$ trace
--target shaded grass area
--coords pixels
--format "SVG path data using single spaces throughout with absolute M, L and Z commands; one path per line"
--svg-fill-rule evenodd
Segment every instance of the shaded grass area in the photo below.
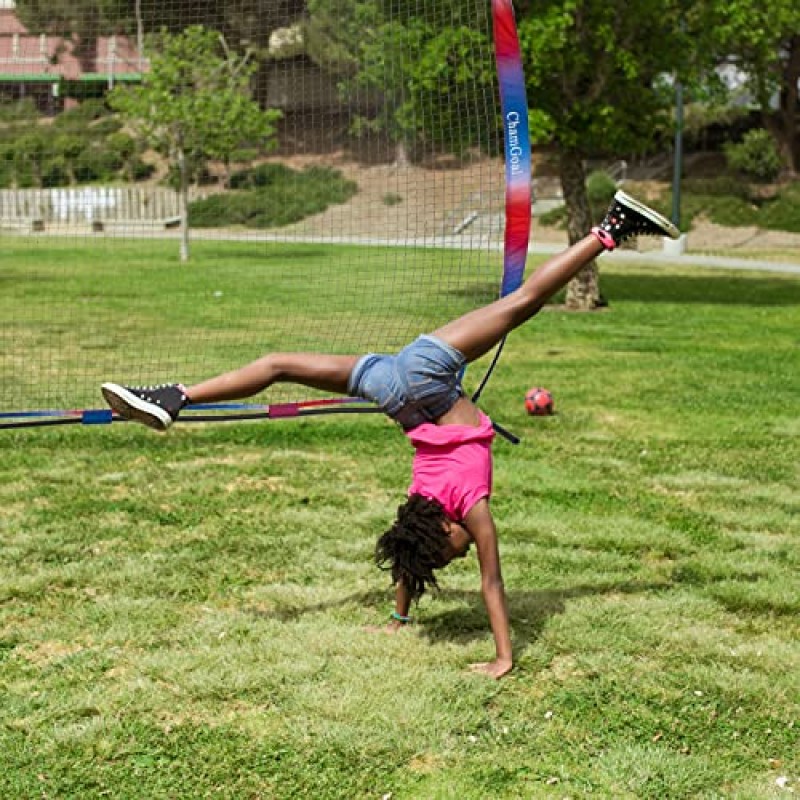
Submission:
M 134 426 L 2 434 L 0 438 L 0 797 L 55 797 L 476 798 L 768 798 L 783 796 L 777 778 L 800 787 L 800 596 L 797 592 L 800 464 L 798 281 L 792 278 L 613 265 L 603 272 L 610 310 L 586 316 L 548 310 L 513 335 L 485 397 L 485 410 L 524 438 L 520 447 L 496 444 L 495 506 L 514 631 L 517 666 L 499 685 L 465 673 L 466 665 L 493 653 L 473 557 L 445 570 L 441 592 L 416 609 L 417 624 L 394 638 L 367 632 L 392 608 L 388 577 L 370 565 L 371 548 L 406 489 L 410 450 L 400 434 L 382 418 L 290 421 L 248 425 L 177 427 L 164 437 Z M 541 420 L 524 416 L 524 390 L 542 384 L 555 394 L 558 414 Z

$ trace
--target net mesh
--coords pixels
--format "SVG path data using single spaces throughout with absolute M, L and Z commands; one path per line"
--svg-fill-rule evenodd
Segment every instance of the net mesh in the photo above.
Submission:
M 15 8 L 0 9 L 0 213 L 0 412 L 99 407 L 102 380 L 144 385 L 178 380 L 188 385 L 278 349 L 352 354 L 395 350 L 419 334 L 496 297 L 502 270 L 504 171 L 490 4 L 484 0 L 142 0 L 43 4 L 18 0 Z M 275 386 L 260 400 L 291 403 L 320 395 L 302 387 Z M 188 207 L 188 238 L 181 226 Z

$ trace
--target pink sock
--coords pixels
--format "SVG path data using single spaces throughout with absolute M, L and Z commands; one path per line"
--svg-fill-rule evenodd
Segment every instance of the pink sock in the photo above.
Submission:
M 612 250 L 616 248 L 617 244 L 609 233 L 599 226 L 596 226 L 591 229 L 590 233 L 595 236 L 602 245 L 608 250 Z

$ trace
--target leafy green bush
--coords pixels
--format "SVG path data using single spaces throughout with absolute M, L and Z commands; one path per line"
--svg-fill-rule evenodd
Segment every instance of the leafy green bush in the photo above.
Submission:
M 118 152 L 102 146 L 98 143 L 93 143 L 92 146 L 83 151 L 76 161 L 74 167 L 74 173 L 77 180 L 82 183 L 99 181 L 106 182 L 114 180 L 124 166 L 125 162 Z
M 64 129 L 70 129 L 85 130 L 91 123 L 104 117 L 108 117 L 109 112 L 103 99 L 90 99 L 84 101 L 77 106 L 61 113 L 54 119 L 54 127 Z
M 232 152 L 231 163 L 237 163 L 241 164 L 255 161 L 261 154 L 257 147 L 243 147 Z
M 336 170 L 324 167 L 310 167 L 298 172 L 280 164 L 264 164 L 252 170 L 243 171 L 233 176 L 231 184 L 239 190 L 218 194 L 190 205 L 190 224 L 199 227 L 216 227 L 238 225 L 256 228 L 277 227 L 294 223 L 325 210 L 330 205 L 345 202 L 358 191 L 355 183 L 347 180 Z
M 617 185 L 613 178 L 606 172 L 602 170 L 595 170 L 588 177 L 586 183 L 587 194 L 592 212 L 593 219 L 599 219 L 598 214 L 604 215 L 617 189 Z
M 254 189 L 289 182 L 295 173 L 288 167 L 280 163 L 266 163 L 254 168 L 234 173 L 231 177 L 230 185 L 232 189 Z
M 142 162 L 140 147 L 131 136 L 123 132 L 121 122 L 109 114 L 104 102 L 99 99 L 86 101 L 79 106 L 61 114 L 47 127 L 38 124 L 40 117 L 31 103 L 14 103 L 0 110 L 0 147 L 3 163 L 0 169 L 0 187 L 39 188 L 47 188 L 94 182 L 109 182 L 121 179 L 136 181 L 150 177 L 155 168 Z
M 14 181 L 14 156 L 13 143 L 0 141 L 0 188 L 12 188 Z
M 118 118 L 107 116 L 94 123 L 89 130 L 90 135 L 94 137 L 109 137 L 115 135 L 124 127 Z
M 14 102 L 0 104 L 0 124 L 7 125 L 12 125 L 21 123 L 28 124 L 35 122 L 40 116 L 33 100 L 29 99 L 24 99 Z
M 781 159 L 772 136 L 765 129 L 755 129 L 747 132 L 740 143 L 728 143 L 724 149 L 725 155 L 731 168 L 756 180 L 769 181 L 777 177 L 781 169 Z
M 730 227 L 744 227 L 758 224 L 758 207 L 753 203 L 741 197 L 733 196 L 701 196 L 694 199 L 694 204 L 701 207 L 697 210 L 703 212 L 711 221 L 719 225 Z M 687 214 L 683 214 L 684 220 Z
M 30 188 L 36 188 L 39 184 L 30 163 L 14 163 L 14 182 L 17 188 L 25 189 Z
M 65 159 L 61 156 L 55 156 L 48 159 L 42 166 L 40 183 L 43 188 L 54 188 L 66 186 L 70 184 L 70 173 Z
M 52 143 L 54 150 L 73 163 L 82 153 L 87 146 L 86 138 L 74 132 L 63 132 L 58 134 L 53 138 Z
M 41 171 L 45 160 L 49 154 L 50 139 L 45 132 L 37 128 L 32 128 L 16 138 L 13 143 L 13 162 L 16 184 L 22 188 L 30 188 L 41 185 L 40 180 Z
M 743 200 L 751 200 L 750 188 L 747 183 L 735 177 L 728 175 L 722 175 L 714 178 L 687 178 L 682 181 L 682 188 L 685 193 L 703 195 L 714 197 L 737 197 Z
M 106 143 L 108 150 L 114 153 L 122 160 L 126 161 L 133 157 L 137 152 L 138 148 L 137 142 L 127 133 L 112 133 L 107 139 Z
M 800 233 L 800 182 L 795 182 L 782 189 L 776 198 L 764 203 L 759 218 L 759 224 L 763 227 L 769 229 Z
M 134 157 L 127 162 L 126 169 L 128 179 L 133 182 L 146 180 L 154 174 L 156 168 L 151 164 L 146 163 L 138 157 Z
M 702 216 L 717 224 L 732 227 L 754 226 L 766 229 L 800 233 L 800 183 L 796 182 L 783 187 L 774 198 L 764 199 L 752 194 L 746 183 L 729 184 L 729 193 L 721 191 L 726 179 L 718 179 L 710 184 L 704 181 L 685 181 L 681 214 L 681 227 L 688 231 L 695 217 Z M 655 203 L 657 210 L 665 211 L 668 199 L 663 197 L 661 203 Z
M 8 103 L 0 111 L 0 187 L 47 188 L 93 182 L 136 181 L 149 178 L 156 168 L 141 161 L 141 149 L 136 140 L 123 131 L 120 119 L 110 115 L 103 99 L 91 99 L 59 115 L 47 126 L 39 124 L 41 118 L 32 102 Z

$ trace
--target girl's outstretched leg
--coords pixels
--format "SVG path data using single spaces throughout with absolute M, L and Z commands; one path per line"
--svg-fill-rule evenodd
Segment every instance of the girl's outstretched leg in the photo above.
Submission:
M 334 393 L 346 394 L 349 377 L 357 361 L 358 356 L 305 353 L 270 353 L 245 366 L 185 388 L 185 393 L 190 402 L 197 403 L 217 402 L 251 397 L 277 382 L 294 383 Z
M 547 261 L 514 292 L 488 305 L 468 313 L 435 331 L 434 335 L 460 351 L 470 361 L 477 359 L 497 344 L 504 336 L 538 312 L 549 298 L 565 285 L 585 266 L 605 249 L 597 238 L 590 234 L 568 249 Z
M 189 387 L 177 384 L 142 387 L 134 387 L 111 383 L 104 383 L 101 390 L 108 404 L 122 418 L 136 420 L 157 430 L 166 430 L 175 420 L 183 408 L 190 403 L 208 403 L 249 397 L 278 382 L 291 382 L 322 390 L 343 394 L 347 393 L 348 379 L 359 357 L 354 356 L 305 353 L 272 353 L 245 366 Z
M 615 196 L 602 223 L 594 228 L 589 235 L 562 253 L 547 261 L 515 292 L 440 328 L 434 334 L 463 353 L 468 361 L 474 360 L 487 352 L 508 333 L 538 312 L 549 298 L 565 285 L 587 264 L 604 250 L 611 250 L 630 238 L 641 235 L 679 237 L 679 231 L 672 223 L 657 212 L 619 190 Z

